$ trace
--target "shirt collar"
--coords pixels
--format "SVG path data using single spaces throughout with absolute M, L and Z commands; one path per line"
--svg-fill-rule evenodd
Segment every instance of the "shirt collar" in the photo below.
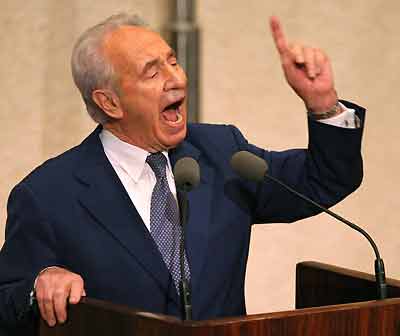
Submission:
M 147 164 L 145 159 L 151 154 L 147 151 L 141 148 L 123 141 L 104 128 L 99 135 L 101 141 L 104 149 L 107 155 L 114 162 L 112 163 L 119 165 L 137 184 Z M 161 152 L 167 157 L 167 169 L 172 172 L 169 156 L 167 151 Z

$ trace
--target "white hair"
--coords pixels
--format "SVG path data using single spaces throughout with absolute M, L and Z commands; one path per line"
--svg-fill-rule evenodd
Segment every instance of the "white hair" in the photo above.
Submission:
M 87 110 L 91 118 L 98 123 L 103 124 L 109 120 L 107 114 L 92 100 L 92 92 L 97 89 L 115 87 L 115 75 L 113 66 L 105 57 L 102 52 L 101 47 L 106 34 L 115 30 L 122 26 L 134 26 L 145 27 L 148 25 L 138 16 L 125 13 L 121 13 L 112 16 L 85 31 L 77 41 L 73 49 L 71 60 L 72 75 L 75 83 L 79 90 L 86 105 Z

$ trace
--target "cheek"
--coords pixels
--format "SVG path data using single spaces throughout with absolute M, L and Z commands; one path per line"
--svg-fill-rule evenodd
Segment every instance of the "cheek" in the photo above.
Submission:
M 155 100 L 150 99 L 152 98 L 147 98 L 141 95 L 139 99 L 129 99 L 125 104 L 125 109 L 130 117 L 130 119 L 136 119 L 145 120 L 149 122 L 159 119 L 158 105 Z
M 147 89 L 149 90 L 144 90 L 144 92 L 137 93 L 137 98 L 138 96 L 137 102 L 138 106 L 142 112 L 143 113 L 158 118 L 160 113 L 159 114 L 160 106 L 160 97 L 159 90 L 153 89 Z

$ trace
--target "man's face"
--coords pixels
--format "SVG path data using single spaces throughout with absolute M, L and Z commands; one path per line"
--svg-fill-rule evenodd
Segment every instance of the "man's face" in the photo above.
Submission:
M 118 131 L 123 137 L 127 141 L 150 152 L 165 150 L 177 146 L 184 138 L 186 134 L 187 108 L 187 80 L 184 72 L 177 62 L 174 52 L 158 34 L 141 27 L 124 26 L 106 36 L 103 47 L 106 56 L 112 62 L 117 76 L 117 94 L 119 99 L 122 116 L 117 122 Z

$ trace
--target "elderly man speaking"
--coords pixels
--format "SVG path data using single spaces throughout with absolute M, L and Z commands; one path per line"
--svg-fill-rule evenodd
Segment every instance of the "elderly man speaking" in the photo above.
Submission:
M 52 326 L 67 321 L 67 303 L 75 304 L 85 295 L 153 312 L 180 316 L 181 304 L 178 282 L 181 275 L 177 262 L 176 243 L 182 235 L 173 168 L 178 159 L 190 156 L 200 165 L 201 176 L 199 186 L 187 194 L 190 210 L 186 230 L 186 250 L 183 269 L 190 282 L 194 320 L 245 314 L 244 282 L 252 223 L 291 222 L 316 214 L 317 210 L 308 206 L 273 183 L 265 180 L 258 183 L 245 180 L 235 174 L 230 165 L 231 156 L 242 149 L 248 151 L 268 162 L 270 174 L 328 207 L 340 201 L 360 185 L 362 177 L 362 163 L 360 151 L 364 109 L 348 102 L 338 100 L 329 59 L 320 49 L 287 42 L 278 19 L 273 17 L 270 21 L 271 30 L 287 82 L 304 102 L 308 112 L 309 148 L 277 152 L 265 150 L 249 144 L 237 128 L 225 125 L 187 124 L 187 79 L 172 49 L 159 35 L 144 25 L 138 17 L 120 13 L 86 31 L 75 44 L 72 57 L 72 74 L 90 115 L 99 125 L 80 145 L 44 163 L 25 178 L 12 190 L 9 200 L 5 243 L 0 254 L 0 323 L 11 329 L 29 324 L 33 317 L 30 307 L 31 297 L 35 296 L 42 317 Z

